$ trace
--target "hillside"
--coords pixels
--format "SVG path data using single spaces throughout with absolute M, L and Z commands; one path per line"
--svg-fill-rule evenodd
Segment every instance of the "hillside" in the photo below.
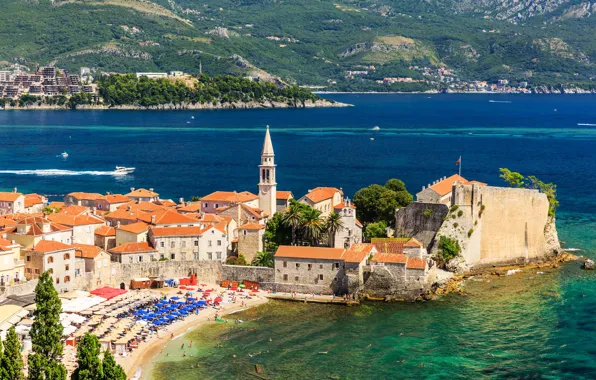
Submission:
M 363 90 L 383 87 L 375 82 L 387 77 L 408 76 L 414 83 L 396 84 L 388 89 L 425 89 L 429 86 L 444 87 L 454 80 L 481 81 L 526 81 L 531 85 L 578 85 L 591 88 L 596 71 L 596 42 L 593 38 L 596 16 L 596 2 L 569 0 L 322 0 L 306 2 L 295 0 L 4 0 L 0 14 L 0 69 L 18 63 L 34 69 L 36 64 L 53 64 L 75 70 L 82 66 L 93 67 L 100 71 L 119 72 L 179 70 L 196 73 L 201 65 L 206 74 L 230 74 L 256 76 L 279 76 L 284 82 L 324 87 L 330 90 Z M 454 74 L 447 80 L 434 70 L 444 66 Z M 368 72 L 349 76 L 345 71 Z M 424 79 L 426 84 L 414 82 Z

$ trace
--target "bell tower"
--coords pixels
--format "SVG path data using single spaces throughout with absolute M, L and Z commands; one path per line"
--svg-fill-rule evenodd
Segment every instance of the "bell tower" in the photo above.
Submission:
M 269 126 L 267 126 L 264 142 L 261 154 L 261 163 L 259 166 L 260 171 L 259 192 L 259 207 L 271 217 L 276 213 L 276 176 L 275 171 L 276 166 L 274 162 L 274 152 L 269 130 Z

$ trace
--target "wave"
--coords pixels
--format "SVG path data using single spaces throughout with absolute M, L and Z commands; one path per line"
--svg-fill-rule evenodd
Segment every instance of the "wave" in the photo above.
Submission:
M 106 175 L 117 176 L 126 175 L 126 173 L 120 173 L 113 171 L 75 171 L 56 169 L 38 169 L 34 170 L 0 170 L 0 174 L 28 175 L 47 176 L 75 176 L 86 175 L 99 176 Z
M 510 101 L 503 101 L 493 100 L 489 100 L 489 103 L 506 103 L 508 104 L 513 102 Z
M 583 249 L 578 248 L 563 248 L 564 251 L 573 252 L 583 251 L 581 250 Z
M 596 126 L 596 124 L 588 123 L 577 123 L 578 126 Z

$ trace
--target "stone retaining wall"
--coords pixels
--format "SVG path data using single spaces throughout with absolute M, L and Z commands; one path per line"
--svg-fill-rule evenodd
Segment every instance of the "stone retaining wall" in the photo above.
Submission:
M 275 280 L 274 269 L 267 267 L 240 266 L 234 265 L 223 265 L 221 278 L 222 280 L 239 281 L 246 280 L 256 282 L 274 282 Z

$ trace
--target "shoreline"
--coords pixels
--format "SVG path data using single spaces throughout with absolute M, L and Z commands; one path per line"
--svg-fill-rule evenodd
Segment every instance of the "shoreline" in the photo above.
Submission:
M 163 347 L 172 341 L 181 337 L 191 330 L 206 324 L 215 323 L 214 318 L 217 311 L 220 316 L 225 316 L 261 305 L 268 302 L 268 298 L 259 294 L 255 298 L 244 301 L 246 306 L 242 307 L 240 302 L 224 305 L 219 311 L 212 308 L 201 310 L 198 315 L 192 315 L 181 321 L 176 322 L 160 332 L 159 337 L 156 335 L 152 335 L 148 342 L 141 342 L 136 350 L 126 357 L 115 357 L 116 362 L 121 365 L 129 379 L 147 379 L 152 367 L 154 359 L 160 352 Z M 225 289 L 217 287 L 222 292 Z M 175 338 L 170 338 L 172 333 Z
M 326 94 L 331 95 L 335 94 L 350 95 L 350 94 L 357 95 L 365 95 L 369 94 L 374 95 L 381 95 L 385 94 L 389 95 L 393 94 L 402 95 L 452 95 L 450 94 L 459 95 L 463 94 L 478 95 L 595 95 L 596 92 L 564 93 L 559 92 L 537 93 L 532 93 L 514 92 L 508 93 L 493 91 L 485 91 L 481 92 L 477 91 L 451 91 L 446 93 L 438 91 L 414 91 L 410 92 L 390 91 L 358 91 L 354 92 L 340 91 L 313 91 L 314 94 L 321 95 L 319 94 L 325 95 Z

